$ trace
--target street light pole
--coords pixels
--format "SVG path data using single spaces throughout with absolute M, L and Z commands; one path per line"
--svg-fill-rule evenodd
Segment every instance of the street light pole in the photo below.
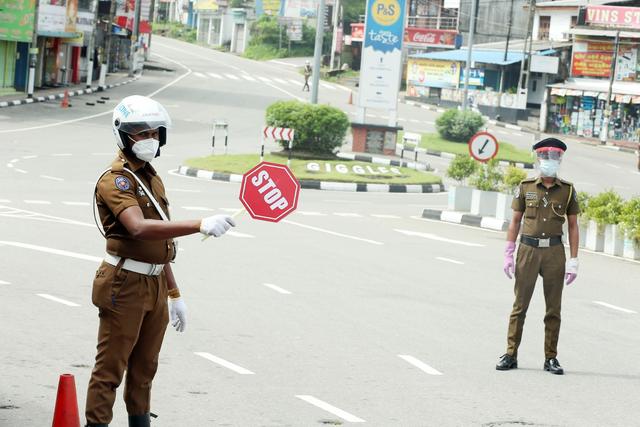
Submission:
M 614 82 L 620 39 L 620 31 L 616 31 L 614 51 L 611 66 L 606 102 L 604 112 L 603 122 L 600 133 L 600 141 L 603 145 L 607 143 L 610 119 L 611 117 L 611 105 L 612 87 Z
M 132 31 L 131 40 L 130 57 L 129 78 L 134 76 L 137 48 L 140 16 L 140 12 L 141 0 L 135 0 L 135 4 L 134 17 Z
M 311 104 L 317 104 L 318 100 L 318 89 L 320 77 L 321 58 L 324 30 L 324 22 L 325 0 L 319 0 L 317 15 L 316 35 L 315 40 L 313 69 L 312 80 Z
M 472 6 L 470 18 L 470 25 L 468 45 L 467 59 L 465 69 L 464 90 L 463 95 L 462 106 L 462 110 L 466 110 L 468 102 L 468 91 L 470 71 L 470 67 L 472 59 L 472 53 L 476 23 L 477 0 L 472 0 Z
M 32 98 L 34 89 L 35 79 L 35 73 L 36 69 L 38 52 L 37 43 L 37 34 L 38 20 L 39 2 L 37 1 L 35 2 L 34 17 L 34 24 L 33 29 L 32 40 L 31 45 L 29 51 L 29 74 L 28 79 L 27 94 L 28 98 Z

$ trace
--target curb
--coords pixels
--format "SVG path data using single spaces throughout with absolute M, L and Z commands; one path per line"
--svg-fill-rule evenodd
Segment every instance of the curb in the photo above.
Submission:
M 406 147 L 402 144 L 397 144 L 397 148 L 402 149 L 408 152 L 414 152 L 423 153 L 426 155 L 435 156 L 452 159 L 456 157 L 456 154 L 452 153 L 436 151 L 422 148 Z M 512 165 L 518 167 L 526 169 L 534 169 L 534 163 L 513 162 L 511 161 L 499 160 L 498 164 L 502 166 L 508 166 Z
M 432 209 L 424 209 L 422 215 L 423 218 L 471 226 L 488 229 L 496 231 L 507 231 L 509 225 L 509 221 L 500 220 L 494 217 L 485 217 L 461 212 L 451 211 L 444 211 Z
M 64 98 L 65 94 L 64 92 L 55 95 L 39 96 L 31 98 L 27 98 L 10 101 L 0 101 L 0 108 L 16 106 L 48 101 L 53 101 Z M 105 85 L 103 89 L 97 86 L 91 88 L 79 90 L 69 91 L 68 94 L 69 97 L 78 96 L 86 94 L 90 94 L 99 92 L 131 83 L 141 78 L 138 76 L 125 81 L 107 85 Z
M 302 189 L 308 189 L 359 192 L 377 192 L 400 193 L 433 193 L 444 192 L 445 188 L 444 184 L 418 184 L 414 185 L 406 184 L 378 184 L 356 183 L 350 183 L 310 180 L 299 180 Z M 177 173 L 181 175 L 204 179 L 240 183 L 243 176 L 238 174 L 229 174 L 212 171 L 202 170 L 185 166 L 179 166 Z
M 359 154 L 351 153 L 342 153 L 337 153 L 337 157 L 349 160 L 359 161 L 371 163 L 380 164 L 399 167 L 403 167 L 425 171 L 433 171 L 433 169 L 427 164 L 412 162 L 401 160 L 397 160 L 385 158 L 369 156 Z

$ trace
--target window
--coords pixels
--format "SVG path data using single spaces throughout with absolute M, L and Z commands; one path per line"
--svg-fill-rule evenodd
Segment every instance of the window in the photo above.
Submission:
M 575 28 L 577 24 L 577 21 L 578 17 L 576 16 L 571 16 L 571 23 L 570 27 L 573 28 Z
M 551 17 L 549 16 L 541 16 L 539 17 L 538 40 L 549 40 L 549 36 L 550 24 Z

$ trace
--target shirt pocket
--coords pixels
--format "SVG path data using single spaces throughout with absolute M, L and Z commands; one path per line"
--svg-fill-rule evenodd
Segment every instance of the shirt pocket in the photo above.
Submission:
M 528 218 L 533 218 L 537 217 L 538 210 L 539 206 L 539 201 L 535 200 L 528 200 L 526 201 L 525 212 L 525 217 Z
M 566 203 L 562 202 L 555 201 L 551 201 L 552 210 L 556 217 L 564 218 L 565 217 L 567 208 Z
M 97 271 L 94 280 L 92 290 L 92 303 L 99 308 L 103 308 L 114 307 L 118 296 L 128 276 L 129 271 L 103 263 Z

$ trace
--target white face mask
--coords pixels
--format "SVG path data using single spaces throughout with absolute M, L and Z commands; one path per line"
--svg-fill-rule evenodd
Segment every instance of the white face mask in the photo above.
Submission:
M 539 159 L 539 169 L 542 176 L 547 177 L 556 177 L 560 166 L 560 160 L 544 159 Z
M 159 148 L 159 140 L 152 138 L 136 141 L 133 145 L 131 149 L 138 159 L 142 160 L 146 162 L 150 162 L 154 159 Z

